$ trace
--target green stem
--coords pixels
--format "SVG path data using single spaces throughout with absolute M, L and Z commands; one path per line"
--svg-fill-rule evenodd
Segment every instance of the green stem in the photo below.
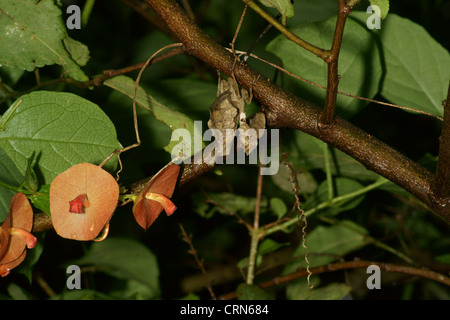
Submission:
M 325 167 L 327 183 L 328 195 L 328 200 L 330 201 L 334 198 L 333 183 L 331 169 L 328 148 L 328 144 L 324 143 L 323 144 L 323 148 L 325 163 Z
M 310 43 L 302 39 L 292 32 L 257 5 L 253 0 L 243 0 L 244 4 L 245 3 L 273 26 L 286 36 L 286 38 L 292 41 L 307 50 L 313 53 L 320 58 L 325 61 L 329 61 L 329 52 Z
M 21 190 L 18 189 L 20 188 L 12 186 L 1 181 L 0 182 L 0 187 L 2 187 L 16 192 L 20 192 Z
M 23 100 L 21 98 L 20 100 L 16 100 L 16 102 L 9 108 L 13 108 L 12 109 L 6 117 L 1 121 L 0 126 L 0 131 L 3 131 L 5 129 L 5 125 L 9 119 L 15 111 L 20 104 L 21 104 Z
M 334 225 L 338 224 L 364 236 L 366 240 L 375 246 L 387 251 L 401 259 L 406 262 L 412 265 L 416 265 L 416 263 L 410 258 L 403 253 L 376 239 L 368 235 L 361 230 L 361 229 L 353 227 L 350 225 L 334 219 L 327 217 L 321 217 L 320 219 L 325 222 Z
M 261 200 L 262 186 L 262 176 L 261 172 L 262 166 L 260 163 L 259 169 L 259 173 L 258 178 L 256 199 L 255 212 L 254 218 L 253 227 L 251 231 L 251 241 L 249 257 L 246 283 L 251 285 L 253 283 L 255 267 L 257 255 L 258 248 L 258 244 L 261 238 L 262 233 L 259 227 L 260 205 Z
M 91 13 L 95 3 L 95 0 L 87 0 L 83 8 L 81 16 L 81 21 L 83 26 L 86 26 Z
M 379 180 L 369 185 L 354 192 L 341 196 L 335 197 L 329 201 L 324 202 L 313 208 L 304 212 L 304 216 L 309 216 L 323 209 L 346 202 L 356 197 L 366 193 L 381 186 L 389 181 L 388 179 L 380 178 Z M 297 219 L 292 219 L 281 224 L 274 226 L 263 231 L 263 235 L 265 236 L 269 235 L 278 231 L 282 231 L 294 224 L 297 223 Z

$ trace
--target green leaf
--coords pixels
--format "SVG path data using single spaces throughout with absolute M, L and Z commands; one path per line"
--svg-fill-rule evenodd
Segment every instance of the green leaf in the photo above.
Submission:
M 93 290 L 87 289 L 81 289 L 77 290 L 68 290 L 56 295 L 51 297 L 50 299 L 53 300 L 109 300 L 114 299 L 108 296 L 103 293 Z
M 258 249 L 256 260 L 256 267 L 260 266 L 263 260 L 263 256 L 267 254 L 275 251 L 284 246 L 289 245 L 289 243 L 279 243 L 269 238 L 264 240 L 259 244 Z M 248 267 L 248 263 L 249 259 L 250 258 L 246 257 L 242 259 L 237 263 L 237 267 L 241 270 Z
M 15 300 L 32 300 L 33 298 L 32 294 L 27 291 L 21 287 L 14 283 L 10 283 L 7 288 L 8 293 L 14 301 Z
M 37 163 L 36 171 L 41 184 L 48 184 L 60 173 L 75 164 L 85 162 L 99 164 L 116 149 L 122 147 L 117 139 L 114 125 L 100 108 L 91 102 L 74 94 L 42 91 L 38 91 L 21 97 L 22 103 L 13 111 L 13 106 L 6 111 L 0 122 L 4 124 L 4 130 L 0 132 L 0 146 L 23 175 L 26 171 L 28 158 L 34 153 Z M 117 159 L 113 158 L 105 164 L 105 169 L 111 171 L 116 167 Z M 10 118 L 5 122 L 3 121 L 6 117 Z
M 291 143 L 287 146 L 291 161 L 295 166 L 295 168 L 299 168 L 310 171 L 316 169 L 320 169 L 325 170 L 325 162 L 323 148 L 322 149 L 323 142 L 312 136 L 302 132 L 295 130 L 293 134 L 295 138 L 293 143 Z M 343 176 L 359 180 L 376 180 L 379 176 L 375 173 L 367 169 L 356 160 L 338 149 L 332 149 L 330 153 L 330 161 L 331 173 L 334 175 Z
M 434 39 L 430 35 L 423 27 L 407 19 L 390 13 L 388 20 L 383 21 L 380 30 L 373 30 L 381 39 L 386 70 L 381 89 L 381 95 L 393 103 L 442 117 L 443 113 L 442 101 L 446 99 L 448 86 L 450 79 L 450 53 Z M 351 14 L 363 22 L 366 17 L 365 13 L 356 12 Z
M 167 79 L 152 81 L 149 85 L 148 89 L 146 88 L 150 95 L 162 104 L 174 110 L 182 112 L 188 110 L 189 110 L 189 114 L 195 115 L 198 119 L 202 118 L 209 119 L 209 109 L 216 98 L 217 92 L 217 82 L 209 82 L 201 81 L 187 77 L 174 79 Z
M 287 208 L 284 202 L 279 198 L 278 198 L 275 197 L 270 199 L 270 206 L 275 214 L 278 218 L 279 219 L 283 217 L 287 212 Z
M 85 81 L 89 78 L 85 75 L 66 48 L 64 41 L 68 42 L 68 36 L 63 22 L 61 18 L 61 11 L 52 0 L 32 1 L 18 1 L 0 0 L 0 42 L 2 49 L 0 52 L 0 64 L 12 67 L 17 67 L 28 71 L 32 71 L 37 67 L 41 67 L 48 65 L 58 64 L 62 66 L 67 73 L 68 76 L 76 80 Z M 74 59 L 80 61 L 79 56 Z M 78 43 L 77 47 L 81 47 Z M 87 61 L 85 57 L 83 61 Z
M 352 288 L 344 283 L 332 283 L 324 287 L 312 289 L 309 293 L 305 298 L 305 300 L 342 300 L 351 292 Z
M 28 190 L 32 192 L 36 192 L 38 188 L 38 180 L 35 172 L 32 166 L 35 154 L 34 153 L 28 158 L 27 163 L 27 165 L 25 175 L 25 180 L 23 184 L 24 187 Z
M 0 66 L 0 78 L 4 85 L 7 84 L 10 86 L 14 86 L 22 76 L 25 72 L 21 69 L 16 67 L 8 67 L 4 65 Z
M 443 263 L 450 264 L 450 254 L 444 254 L 442 255 L 437 256 L 436 255 L 435 260 Z
M 289 245 L 289 243 L 279 243 L 269 238 L 264 240 L 263 240 L 258 247 L 258 254 L 260 255 L 264 255 L 272 252 L 275 251 L 284 246 Z
M 19 187 L 24 180 L 24 174 L 19 171 L 14 163 L 5 151 L 0 146 L 0 223 L 4 220 L 9 212 L 10 204 L 12 198 L 16 192 L 2 186 L 2 183 L 14 187 Z
M 364 228 L 350 221 L 341 221 L 340 223 L 329 227 L 322 226 L 318 226 L 309 233 L 306 238 L 306 245 L 309 251 L 309 255 L 310 267 L 315 267 L 327 264 L 355 250 L 360 248 L 369 243 L 366 238 L 367 232 Z M 284 273 L 289 273 L 293 272 L 299 268 L 305 268 L 306 264 L 304 257 L 306 251 L 304 247 L 300 244 L 293 253 L 293 257 L 297 257 L 296 261 L 292 262 L 285 268 Z
M 296 26 L 301 23 L 322 21 L 327 19 L 337 14 L 338 10 L 338 2 L 334 0 L 317 0 L 313 1 L 294 1 L 294 5 L 295 15 L 287 21 L 287 26 Z
M 365 26 L 348 19 L 345 26 L 339 59 L 338 73 L 340 76 L 339 91 L 350 94 L 367 98 L 373 98 L 378 91 L 382 72 L 380 56 L 374 39 Z M 266 46 L 266 50 L 278 56 L 283 62 L 285 68 L 298 76 L 325 87 L 327 83 L 327 64 L 318 57 L 302 48 L 281 34 L 274 39 Z M 331 48 L 336 22 L 336 16 L 322 22 L 302 24 L 289 29 L 306 41 L 323 48 Z M 290 90 L 301 93 L 303 97 L 321 106 L 325 100 L 326 90 L 290 77 L 292 84 Z M 344 117 L 348 117 L 354 114 L 367 103 L 358 99 L 338 94 L 337 101 L 337 114 Z
M 287 18 L 294 16 L 294 7 L 290 0 L 259 0 L 262 4 L 268 7 L 274 8 L 278 10 L 282 17 L 282 24 L 286 26 L 286 22 Z
M 73 264 L 80 265 L 93 265 L 111 275 L 120 279 L 131 279 L 147 286 L 151 290 L 145 294 L 151 293 L 151 298 L 158 298 L 160 293 L 159 278 L 159 270 L 156 257 L 147 247 L 136 241 L 123 238 L 114 238 L 110 237 L 101 242 L 94 243 L 86 254 L 79 259 L 73 261 Z
M 210 218 L 215 212 L 228 215 L 231 213 L 239 213 L 243 215 L 255 212 L 256 199 L 253 197 L 248 197 L 237 195 L 236 194 L 223 192 L 224 193 L 211 193 L 195 195 L 194 201 L 195 199 L 196 206 L 194 209 L 197 213 L 204 217 Z M 267 207 L 268 202 L 266 199 L 262 199 L 260 204 L 262 211 Z M 209 202 L 212 206 L 208 205 Z
M 383 19 L 385 19 L 389 11 L 389 0 L 369 0 L 371 5 L 374 6 L 378 6 L 380 10 L 380 17 Z M 376 12 L 375 10 L 374 12 Z
M 66 49 L 70 54 L 73 60 L 80 66 L 85 66 L 89 60 L 90 58 L 90 53 L 88 47 L 82 43 L 76 40 L 75 40 L 68 37 L 64 39 L 64 45 Z
M 186 115 L 178 111 L 173 110 L 160 103 L 149 94 L 139 85 L 136 95 L 136 104 L 152 113 L 156 119 L 167 125 L 172 131 L 178 129 L 186 129 L 189 131 L 191 138 L 191 153 L 185 156 L 192 156 L 197 150 L 194 149 L 194 136 L 198 136 L 202 137 L 202 132 L 194 124 L 192 119 Z M 135 87 L 135 81 L 128 77 L 124 76 L 118 76 L 104 82 L 104 84 L 124 94 L 133 100 Z M 171 141 L 164 149 L 170 153 L 175 146 L 181 142 L 177 141 Z M 204 145 L 202 142 L 202 148 Z
M 241 283 L 237 288 L 236 292 L 239 300 L 273 300 L 274 296 L 273 295 L 254 285 L 244 284 L 246 283 Z
M 357 191 L 364 187 L 360 183 L 354 180 L 346 178 L 339 177 L 333 180 L 334 194 L 335 197 L 345 195 Z M 308 210 L 317 206 L 321 203 L 328 201 L 328 185 L 327 181 L 325 181 L 319 185 L 316 193 L 309 198 L 304 204 L 304 210 Z M 362 195 L 347 201 L 343 203 L 338 203 L 333 207 L 327 209 L 327 212 L 334 215 L 344 211 L 348 211 L 354 208 L 359 205 L 364 198 L 364 195 Z
M 29 200 L 32 202 L 33 206 L 50 216 L 50 203 L 49 194 L 50 184 L 46 184 L 46 185 L 41 186 L 36 193 L 29 196 Z
M 300 188 L 299 193 L 302 194 L 309 194 L 314 192 L 317 188 L 317 183 L 313 175 L 309 171 L 303 170 L 299 170 L 296 175 L 297 182 Z M 293 188 L 292 184 L 290 180 L 291 170 L 285 166 L 280 166 L 278 172 L 274 175 L 271 176 L 273 182 L 281 189 L 291 194 L 293 193 Z

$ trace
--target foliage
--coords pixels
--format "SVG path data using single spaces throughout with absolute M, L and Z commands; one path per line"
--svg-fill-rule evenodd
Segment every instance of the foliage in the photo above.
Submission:
M 381 291 L 366 288 L 367 273 L 351 269 L 295 278 L 298 271 L 356 259 L 424 267 L 446 274 L 450 269 L 448 227 L 406 191 L 365 168 L 355 159 L 302 132 L 281 128 L 280 142 L 283 154 L 277 175 L 263 177 L 261 199 L 257 197 L 258 166 L 254 165 L 222 165 L 189 183 L 168 192 L 178 210 L 169 217 L 163 215 L 143 228 L 134 220 L 132 205 L 118 206 L 109 223 L 109 236 L 101 242 L 85 242 L 63 239 L 51 229 L 37 235 L 37 247 L 27 250 L 27 260 L 0 281 L 0 297 L 6 299 L 150 299 L 212 298 L 206 287 L 211 285 L 216 296 L 232 293 L 240 299 L 368 299 L 380 297 L 398 299 L 450 299 L 449 287 L 426 278 L 396 273 L 382 273 Z M 137 198 L 129 189 L 130 185 L 155 174 L 170 161 L 170 151 L 177 142 L 170 139 L 174 129 L 186 129 L 194 136 L 205 130 L 217 88 L 216 72 L 187 55 L 176 55 L 148 67 L 135 90 L 137 70 L 104 80 L 101 84 L 84 88 L 80 84 L 109 70 L 124 68 L 144 61 L 172 40 L 155 25 L 151 25 L 122 1 L 101 1 L 85 6 L 82 29 L 68 30 L 64 22 L 68 17 L 63 1 L 43 0 L 37 2 L 0 0 L 0 222 L 7 217 L 14 194 L 22 191 L 32 203 L 35 215 L 43 212 L 51 218 L 50 185 L 57 176 L 79 163 L 99 164 L 113 154 L 102 168 L 116 178 L 121 188 L 120 205 Z M 337 113 L 416 160 L 421 160 L 434 172 L 441 122 L 434 117 L 443 117 L 442 101 L 446 97 L 450 74 L 449 44 L 442 41 L 449 31 L 426 30 L 419 22 L 426 19 L 386 1 L 362 1 L 352 12 L 346 22 L 339 62 L 340 92 L 410 108 L 405 111 L 342 95 L 337 100 Z M 250 58 L 248 63 L 268 78 L 297 95 L 322 106 L 326 90 L 302 81 L 299 77 L 326 87 L 327 69 L 323 61 L 287 39 L 276 30 L 270 30 L 255 47 L 253 53 L 274 63 L 279 63 L 298 78 L 289 77 L 263 62 Z M 329 48 L 332 43 L 337 14 L 337 0 L 303 1 L 278 1 L 260 0 L 259 4 L 274 16 L 278 13 L 289 30 L 320 47 Z M 242 2 L 210 1 L 189 1 L 200 26 L 220 44 L 226 46 L 231 43 L 244 6 Z M 248 50 L 266 24 L 249 8 L 235 45 L 238 50 Z M 382 6 L 382 30 L 369 30 L 365 23 L 369 3 Z M 80 265 L 85 286 L 79 290 L 67 290 L 68 265 Z M 115 151 L 136 142 L 132 105 L 135 97 L 140 145 L 121 154 L 119 163 Z M 258 287 L 258 283 L 292 275 L 290 279 L 278 286 Z M 429 14 L 445 21 L 437 1 L 430 1 Z M 184 238 L 191 248 L 180 240 L 180 224 L 192 238 Z M 253 230 L 255 208 L 260 212 L 259 226 Z M 247 109 L 248 116 L 259 107 L 255 100 Z M 254 262 L 254 283 L 247 278 Z M 256 237 L 258 245 L 252 255 L 251 245 Z M 195 120 L 205 123 L 202 129 L 194 124 Z M 192 155 L 197 147 L 192 140 Z M 203 266 L 207 278 L 199 272 Z M 76 3 L 83 9 L 84 1 Z

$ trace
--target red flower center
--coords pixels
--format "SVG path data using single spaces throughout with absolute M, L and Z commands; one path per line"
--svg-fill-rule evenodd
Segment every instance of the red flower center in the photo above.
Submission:
M 73 213 L 77 213 L 80 214 L 85 213 L 85 208 L 89 207 L 90 205 L 89 200 L 88 202 L 87 195 L 85 194 L 79 194 L 74 200 L 70 201 L 69 200 L 70 209 L 69 207 L 69 212 Z

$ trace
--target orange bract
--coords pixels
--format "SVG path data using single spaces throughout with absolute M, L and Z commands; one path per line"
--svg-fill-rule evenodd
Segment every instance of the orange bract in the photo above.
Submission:
M 25 247 L 32 248 L 36 245 L 36 238 L 30 233 L 33 225 L 33 210 L 26 196 L 22 193 L 18 193 L 12 198 L 9 213 L 5 220 L 0 228 L 0 276 L 6 276 L 10 270 L 20 264 L 25 259 L 26 253 Z
M 139 194 L 133 207 L 133 213 L 136 220 L 143 229 L 147 230 L 156 219 L 164 208 L 168 216 L 171 215 L 176 209 L 175 205 L 169 200 L 174 191 L 180 169 L 178 165 L 171 163 L 159 171 L 149 182 L 146 186 Z
M 57 176 L 50 185 L 50 209 L 53 225 L 56 232 L 62 237 L 70 239 L 86 241 L 95 239 L 100 232 L 109 221 L 117 205 L 119 194 L 119 187 L 114 177 L 98 166 L 88 163 L 81 163 L 73 166 Z M 80 203 L 83 207 L 78 210 L 73 210 L 73 203 L 74 199 L 83 199 Z

